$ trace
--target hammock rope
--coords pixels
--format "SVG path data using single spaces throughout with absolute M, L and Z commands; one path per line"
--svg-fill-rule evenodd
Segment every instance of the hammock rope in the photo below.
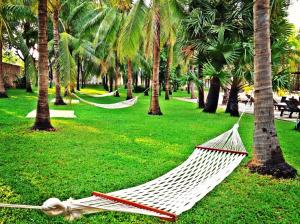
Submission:
M 213 139 L 195 147 L 195 149 L 186 161 L 177 167 L 163 175 L 151 181 L 138 186 L 104 194 L 99 192 L 93 192 L 90 197 L 75 200 L 71 198 L 65 201 L 61 201 L 56 198 L 51 198 L 44 202 L 43 206 L 16 205 L 0 204 L 0 207 L 15 208 L 40 209 L 48 215 L 63 215 L 69 220 L 78 219 L 81 215 L 105 211 L 115 211 L 140 214 L 158 217 L 170 221 L 175 221 L 180 214 L 190 209 L 215 187 L 223 181 L 241 162 L 247 156 L 247 152 L 238 132 L 240 118 L 237 123 L 229 130 Z

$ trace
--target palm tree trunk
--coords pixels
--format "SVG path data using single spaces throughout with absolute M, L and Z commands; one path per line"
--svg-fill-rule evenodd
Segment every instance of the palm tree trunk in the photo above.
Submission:
M 24 62 L 24 73 L 26 88 L 26 92 L 31 93 L 33 93 L 32 86 L 31 88 L 30 74 L 28 72 L 28 58 L 26 58 Z M 30 57 L 30 55 L 26 56 L 29 57 Z
M 254 46 L 255 50 L 254 63 L 254 71 L 255 75 L 254 82 L 255 96 L 254 119 L 254 156 L 249 165 L 250 170 L 262 174 L 272 175 L 279 178 L 288 178 L 295 177 L 297 172 L 295 169 L 285 162 L 278 140 L 274 122 L 274 114 L 273 97 L 271 75 L 271 59 L 270 36 L 270 13 L 269 8 L 270 0 L 258 0 L 254 2 Z
M 48 51 L 47 44 L 48 46 L 47 23 L 47 0 L 39 0 L 38 11 L 38 19 L 39 23 L 38 24 L 39 28 L 38 33 L 38 44 L 39 58 L 38 62 L 39 82 L 39 89 L 37 106 L 37 110 L 35 123 L 33 127 L 34 130 L 45 130 L 50 131 L 54 130 L 51 124 L 50 119 L 50 115 L 48 101 Z
M 113 78 L 112 74 L 110 74 L 109 79 L 109 92 L 113 92 Z
M 238 93 L 240 89 L 240 80 L 236 77 L 234 75 L 233 79 L 229 94 L 229 98 L 227 103 L 227 107 L 226 108 L 225 113 L 230 113 L 231 115 L 232 116 L 239 117 L 239 113 L 238 98 Z
M 60 75 L 58 57 L 59 59 L 59 24 L 58 26 L 59 20 L 59 13 L 58 9 L 55 9 L 53 13 L 53 27 L 54 45 L 54 68 L 53 73 L 55 81 L 56 95 L 55 99 L 56 99 L 54 104 L 57 105 L 66 105 L 63 100 L 61 94 Z
M 193 82 L 192 81 L 190 85 L 191 89 L 191 99 L 196 99 L 197 98 L 195 94 L 195 83 Z
M 198 69 L 198 79 L 201 81 L 202 85 L 199 85 L 198 90 L 198 108 L 204 108 L 205 105 L 204 100 L 204 95 L 203 80 L 203 65 L 200 63 L 199 62 Z
M 108 76 L 106 73 L 105 77 L 105 81 L 104 88 L 106 91 L 109 91 L 108 82 Z
M 24 74 L 25 82 L 26 92 L 30 93 L 34 93 L 33 92 L 31 85 L 30 74 L 28 72 L 28 68 L 30 61 L 29 63 L 30 57 L 31 57 L 29 53 L 24 59 Z M 24 28 L 25 40 L 26 45 L 30 50 L 29 42 L 29 38 L 28 33 L 30 30 L 30 23 L 26 21 L 24 24 Z
M 76 90 L 79 91 L 80 91 L 80 80 L 81 66 L 80 58 L 78 55 L 77 62 L 77 75 Z
M 227 105 L 229 96 L 229 92 L 226 86 L 225 88 L 223 88 L 224 93 L 222 101 L 222 105 Z
M 214 113 L 216 112 L 218 105 L 220 89 L 221 85 L 220 81 L 218 77 L 214 77 L 211 79 L 209 91 L 207 98 L 207 101 L 204 108 L 203 112 Z
M 149 96 L 150 81 L 150 79 L 151 78 L 147 77 L 145 79 L 145 87 L 144 96 Z
M 160 15 L 159 8 L 158 6 L 156 10 L 157 10 L 155 18 L 154 38 L 153 49 L 153 65 L 152 86 L 152 94 L 151 98 L 150 107 L 148 114 L 151 115 L 162 115 L 159 104 L 159 75 L 160 55 Z
M 119 81 L 120 77 L 119 70 L 119 62 L 117 56 L 117 51 L 115 54 L 115 88 L 116 94 L 115 92 L 115 97 L 120 97 L 118 89 L 119 87 Z
M 138 87 L 138 72 L 135 72 L 134 79 L 134 91 L 136 91 Z
M 53 74 L 51 61 L 48 59 L 49 60 L 48 65 L 49 63 L 49 80 L 50 78 L 49 88 L 52 88 L 53 78 Z
M 132 89 L 132 64 L 131 60 L 128 59 L 128 63 L 127 64 L 128 68 L 127 77 L 127 98 L 125 99 L 129 100 L 127 99 L 131 99 L 133 98 Z
M 5 89 L 4 82 L 3 68 L 2 61 L 2 47 L 3 49 L 2 37 L 0 37 L 0 98 L 7 98 L 8 96 Z
M 171 50 L 172 46 L 169 46 L 167 61 L 166 69 L 166 73 L 165 88 L 165 100 L 169 100 L 171 98 L 169 97 L 170 91 L 170 87 L 169 83 L 170 77 L 170 71 L 172 63 L 172 51 L 171 53 L 172 49 Z

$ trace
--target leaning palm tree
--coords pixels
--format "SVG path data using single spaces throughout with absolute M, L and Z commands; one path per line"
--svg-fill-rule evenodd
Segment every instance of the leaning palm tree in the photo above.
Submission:
M 278 140 L 274 122 L 273 94 L 272 89 L 271 51 L 270 36 L 270 0 L 255 0 L 253 9 L 254 15 L 254 46 L 255 50 L 254 63 L 254 71 L 255 75 L 254 82 L 255 93 L 254 128 L 254 157 L 249 164 L 250 171 L 266 174 L 278 177 L 288 178 L 295 177 L 297 172 L 293 167 L 286 163 Z
M 37 110 L 35 123 L 33 127 L 34 130 L 43 130 L 50 131 L 55 130 L 51 124 L 50 119 L 50 115 L 48 101 L 48 47 L 47 49 L 48 42 L 47 27 L 48 29 L 47 22 L 47 0 L 39 0 L 38 7 L 38 24 L 39 28 L 38 35 L 38 46 L 39 58 L 38 62 L 39 82 L 39 89 L 37 106 Z

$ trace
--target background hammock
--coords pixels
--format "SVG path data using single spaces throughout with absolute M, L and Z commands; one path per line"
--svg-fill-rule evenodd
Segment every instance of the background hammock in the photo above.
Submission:
M 90 105 L 95 106 L 100 108 L 111 109 L 120 109 L 130 107 L 134 105 L 137 101 L 137 97 L 133 98 L 129 100 L 123 101 L 117 103 L 107 104 L 101 104 L 88 101 L 83 99 L 77 95 L 76 94 L 72 94 L 81 101 Z
M 115 91 L 104 94 L 90 94 L 82 92 L 79 92 L 82 94 L 97 98 L 108 97 L 106 96 L 111 96 L 115 95 L 115 93 L 119 90 L 115 90 Z

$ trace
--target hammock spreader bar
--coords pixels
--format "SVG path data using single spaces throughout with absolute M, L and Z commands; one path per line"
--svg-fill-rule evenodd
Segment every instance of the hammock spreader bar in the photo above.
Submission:
M 236 154 L 239 154 L 248 156 L 248 153 L 246 152 L 232 150 L 222 149 L 207 147 L 199 145 L 195 147 L 198 149 L 208 150 L 211 151 L 224 152 Z
M 103 198 L 108 200 L 117 202 L 128 205 L 136 207 L 142 209 L 158 213 L 159 214 L 163 215 L 163 217 L 158 217 L 164 220 L 171 221 L 176 221 L 177 217 L 175 214 L 167 212 L 162 210 L 138 203 L 124 199 L 108 195 L 103 193 L 97 192 L 93 192 L 92 195 L 98 197 Z M 166 216 L 170 217 L 168 218 L 164 217 Z

